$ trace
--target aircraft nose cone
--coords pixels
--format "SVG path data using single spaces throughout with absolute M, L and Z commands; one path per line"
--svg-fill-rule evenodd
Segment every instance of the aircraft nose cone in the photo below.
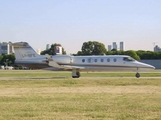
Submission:
M 147 63 L 148 68 L 151 69 L 155 69 L 155 67 L 151 65 L 148 65 Z
M 138 68 L 150 70 L 154 69 L 153 70 L 156 68 L 154 66 L 144 63 L 139 62 Z

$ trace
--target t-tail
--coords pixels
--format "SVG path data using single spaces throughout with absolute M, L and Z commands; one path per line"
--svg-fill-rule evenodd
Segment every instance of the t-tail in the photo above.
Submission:
M 12 45 L 14 48 L 14 49 L 16 60 L 23 60 L 27 59 L 38 58 L 42 56 L 40 55 L 26 42 L 15 42 L 17 43 L 12 43 Z
M 14 48 L 14 51 L 16 59 L 15 61 L 16 65 L 20 66 L 24 66 L 30 68 L 38 69 L 42 69 L 50 66 L 48 64 L 46 58 L 44 55 L 40 55 L 26 42 L 17 42 L 15 43 L 11 43 Z

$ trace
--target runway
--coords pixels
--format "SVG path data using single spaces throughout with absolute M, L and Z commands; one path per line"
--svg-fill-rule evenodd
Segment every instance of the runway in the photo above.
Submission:
M 31 77 L 25 76 L 27 77 L 0 77 L 0 80 L 66 80 L 64 79 L 70 80 L 68 79 L 77 80 L 95 80 L 108 79 L 106 80 L 111 79 L 136 79 L 138 80 L 141 79 L 139 80 L 144 79 L 161 79 L 161 77 L 142 77 L 138 78 L 134 77 L 99 77 L 101 76 L 97 77 L 86 77 L 74 78 L 62 76 L 63 77 Z

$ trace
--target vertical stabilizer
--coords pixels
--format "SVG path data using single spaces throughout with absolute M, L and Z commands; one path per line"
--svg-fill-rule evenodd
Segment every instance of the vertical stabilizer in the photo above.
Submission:
M 34 49 L 26 42 L 15 42 L 17 43 L 12 43 L 12 45 L 14 48 L 15 56 L 17 60 L 24 59 L 30 59 L 40 57 L 40 55 L 36 53 Z

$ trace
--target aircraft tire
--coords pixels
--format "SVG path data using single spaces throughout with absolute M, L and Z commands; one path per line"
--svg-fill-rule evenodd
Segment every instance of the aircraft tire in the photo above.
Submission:
M 79 78 L 79 76 L 72 76 L 72 78 Z
M 80 72 L 78 70 L 76 73 L 76 76 L 72 76 L 72 78 L 79 78 L 80 76 Z
M 80 76 L 80 72 L 76 72 L 77 78 L 81 77 Z
M 139 72 L 138 74 L 137 72 L 135 76 L 137 77 L 135 78 L 137 78 L 141 77 L 140 76 Z

